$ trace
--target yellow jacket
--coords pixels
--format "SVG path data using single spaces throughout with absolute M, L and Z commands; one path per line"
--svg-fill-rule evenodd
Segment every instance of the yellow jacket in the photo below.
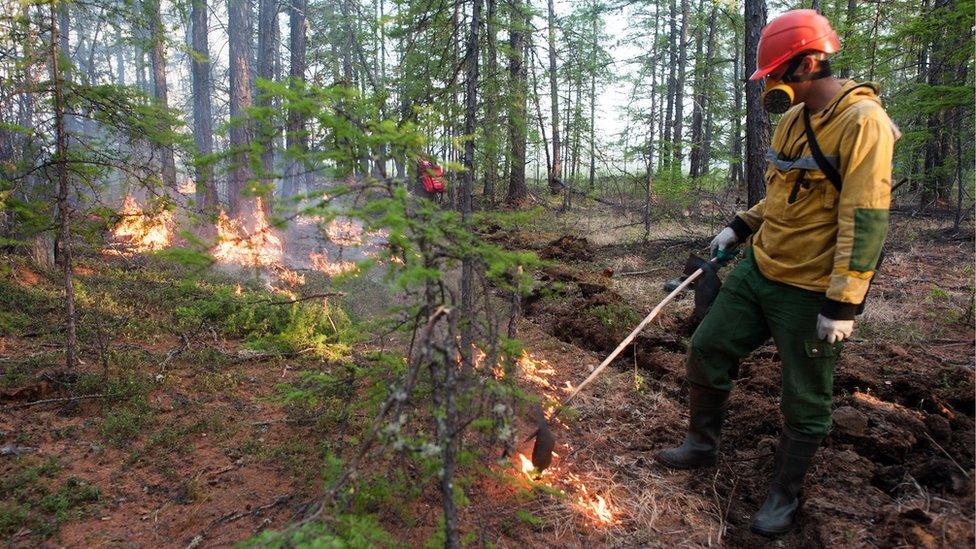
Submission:
M 768 166 L 765 173 L 766 197 L 749 210 L 738 213 L 730 225 L 741 241 L 753 234 L 752 247 L 758 268 L 768 279 L 827 294 L 823 314 L 834 319 L 853 319 L 857 306 L 863 302 L 887 233 L 893 147 L 900 134 L 885 112 L 878 97 L 876 84 L 847 81 L 826 108 L 810 117 L 813 131 L 824 155 L 837 169 L 842 179 L 842 189 L 839 193 L 813 160 L 804 130 L 803 104 L 795 106 L 785 113 L 776 128 L 767 156 Z

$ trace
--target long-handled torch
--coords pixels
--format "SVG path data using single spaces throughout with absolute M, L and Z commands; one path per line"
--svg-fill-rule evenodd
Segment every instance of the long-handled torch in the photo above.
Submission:
M 561 403 L 553 412 L 551 416 L 547 418 L 540 407 L 536 407 L 533 412 L 533 418 L 538 429 L 522 443 L 534 438 L 535 442 L 533 447 L 531 461 L 536 470 L 540 472 L 547 468 L 552 462 L 552 454 L 556 441 L 548 423 L 554 419 L 562 409 L 572 402 L 579 393 L 599 376 L 606 368 L 664 308 L 671 301 L 679 294 L 693 283 L 708 270 L 714 270 L 714 267 L 731 259 L 732 255 L 723 254 L 706 262 L 699 259 L 704 265 L 693 271 L 670 292 L 602 362 Z

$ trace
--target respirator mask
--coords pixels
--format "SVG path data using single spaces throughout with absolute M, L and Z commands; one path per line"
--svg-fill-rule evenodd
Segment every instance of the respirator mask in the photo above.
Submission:
M 795 100 L 795 92 L 787 83 L 807 81 L 823 78 L 832 75 L 828 60 L 821 59 L 819 69 L 815 72 L 798 75 L 793 74 L 801 66 L 803 59 L 810 54 L 802 54 L 790 60 L 786 70 L 780 79 L 767 78 L 764 90 L 761 95 L 761 102 L 765 110 L 773 114 L 781 114 L 787 111 Z

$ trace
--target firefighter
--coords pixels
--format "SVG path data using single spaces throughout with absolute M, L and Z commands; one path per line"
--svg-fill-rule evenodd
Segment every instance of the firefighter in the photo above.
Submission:
M 778 123 L 767 155 L 766 198 L 747 211 L 739 212 L 711 243 L 713 254 L 725 254 L 750 239 L 744 258 L 729 275 L 712 307 L 692 337 L 685 370 L 690 394 L 690 425 L 682 445 L 657 452 L 656 458 L 674 469 L 714 466 L 733 377 L 741 360 L 772 336 L 782 362 L 781 410 L 783 421 L 767 498 L 752 520 L 751 531 L 770 537 L 787 532 L 793 525 L 803 479 L 819 446 L 831 426 L 832 385 L 834 369 L 844 339 L 852 334 L 855 318 L 878 263 L 887 230 L 893 146 L 899 134 L 882 107 L 876 85 L 834 78 L 827 58 L 840 49 L 840 41 L 826 18 L 810 9 L 788 11 L 765 26 L 759 41 L 757 67 L 750 80 L 767 79 L 762 99 L 767 110 L 785 114 Z

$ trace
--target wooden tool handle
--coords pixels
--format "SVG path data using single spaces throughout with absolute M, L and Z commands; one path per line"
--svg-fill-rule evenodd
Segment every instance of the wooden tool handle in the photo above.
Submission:
M 701 268 L 691 274 L 648 314 L 640 323 L 617 347 L 586 379 L 581 382 L 567 398 L 562 401 L 562 406 L 568 405 L 579 393 L 584 388 L 594 380 L 636 337 L 660 312 L 663 308 L 704 272 Z

